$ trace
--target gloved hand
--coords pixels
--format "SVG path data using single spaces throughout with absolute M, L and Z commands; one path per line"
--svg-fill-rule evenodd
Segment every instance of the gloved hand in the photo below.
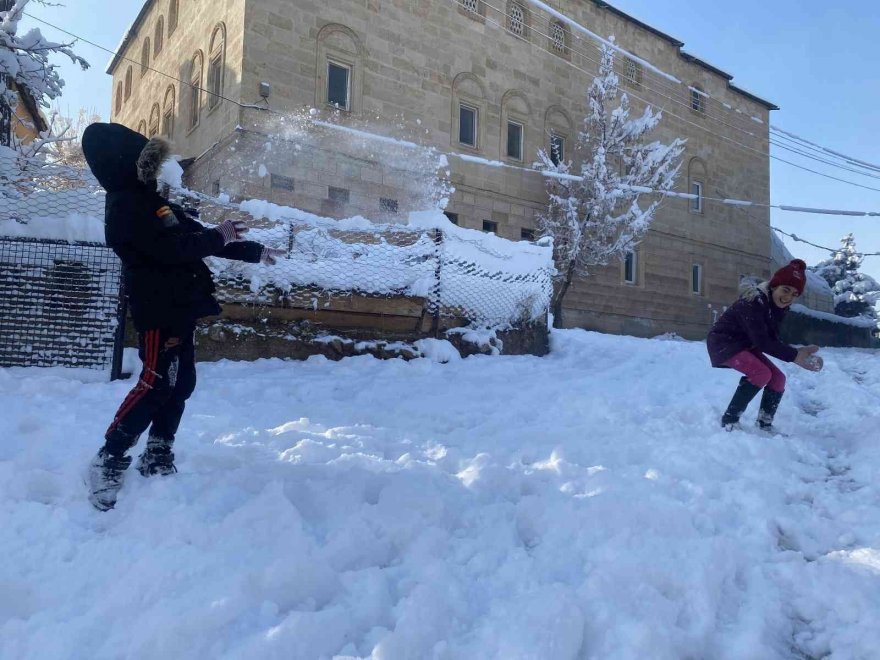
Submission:
M 286 255 L 287 251 L 282 249 L 273 248 L 264 246 L 261 253 L 260 262 L 266 265 L 275 265 L 277 262 L 277 258 L 281 257 Z
M 224 245 L 237 240 L 241 240 L 249 230 L 243 220 L 226 219 L 216 227 L 221 232 L 224 241 Z

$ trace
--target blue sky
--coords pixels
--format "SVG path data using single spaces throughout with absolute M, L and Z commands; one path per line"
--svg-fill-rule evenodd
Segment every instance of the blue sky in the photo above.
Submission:
M 880 128 L 877 115 L 880 108 L 880 73 L 876 67 L 880 34 L 880 6 L 870 0 L 851 0 L 836 3 L 798 0 L 741 0 L 736 3 L 705 2 L 696 4 L 677 0 L 616 0 L 611 4 L 684 42 L 687 51 L 733 74 L 734 83 L 781 106 L 781 110 L 771 114 L 773 124 L 836 150 L 872 163 L 880 163 Z M 880 212 L 880 192 L 866 190 L 822 178 L 774 161 L 771 167 L 771 201 L 790 205 Z M 106 47 L 114 49 L 143 4 L 136 0 L 68 0 L 67 7 L 41 7 L 31 2 L 29 12 Z M 822 245 L 836 246 L 844 233 L 854 233 L 860 251 L 880 252 L 880 219 L 807 215 L 773 210 L 773 225 Z M 110 115 L 110 78 L 103 72 L 111 55 L 82 43 L 76 50 L 93 64 L 91 70 L 83 73 L 64 65 L 67 88 L 58 106 L 74 116 L 80 107 L 97 110 L 105 118 Z M 775 154 L 865 185 L 880 189 L 880 179 L 865 178 L 775 150 Z M 785 240 L 792 252 L 812 264 L 825 256 L 821 251 Z M 863 270 L 880 280 L 880 257 L 867 258 Z M 65 36 L 48 27 L 40 26 L 48 38 L 61 39 Z M 28 19 L 23 26 L 37 25 Z

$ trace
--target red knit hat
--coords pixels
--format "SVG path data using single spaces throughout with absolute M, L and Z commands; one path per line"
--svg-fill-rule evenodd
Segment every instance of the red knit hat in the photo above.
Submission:
M 789 286 L 796 289 L 799 295 L 802 295 L 806 284 L 806 263 L 799 259 L 794 259 L 787 265 L 775 272 L 769 283 L 770 289 L 780 286 Z

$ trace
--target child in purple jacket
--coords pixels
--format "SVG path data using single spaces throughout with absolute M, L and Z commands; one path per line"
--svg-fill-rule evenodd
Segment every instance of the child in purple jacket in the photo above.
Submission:
M 723 427 L 729 431 L 739 428 L 739 419 L 753 398 L 763 389 L 757 426 L 764 431 L 773 432 L 772 422 L 785 389 L 785 376 L 768 358 L 765 353 L 785 362 L 792 362 L 810 371 L 820 371 L 823 365 L 822 359 L 814 354 L 818 351 L 818 346 L 808 346 L 798 349 L 781 341 L 779 337 L 779 327 L 789 307 L 803 292 L 806 282 L 806 263 L 800 260 L 794 260 L 774 274 L 770 281 L 746 289 L 740 299 L 727 309 L 714 325 L 707 337 L 707 345 L 712 367 L 733 368 L 744 375 L 721 421 Z

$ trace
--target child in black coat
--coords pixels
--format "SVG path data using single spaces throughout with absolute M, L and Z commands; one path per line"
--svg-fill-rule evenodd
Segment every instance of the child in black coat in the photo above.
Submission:
M 139 355 L 144 364 L 137 384 L 122 403 L 106 433 L 103 445 L 89 467 L 90 502 L 101 511 L 114 507 L 126 470 L 133 459 L 125 455 L 149 426 L 150 430 L 145 450 L 140 456 L 136 469 L 144 476 L 176 473 L 172 446 L 187 401 L 196 384 L 193 335 L 197 318 L 220 313 L 211 273 L 202 258 L 210 256 L 271 264 L 284 252 L 241 239 L 247 229 L 242 221 L 226 220 L 214 229 L 204 227 L 157 192 L 156 178 L 169 153 L 169 145 L 161 139 L 149 139 L 122 125 L 98 123 L 88 126 L 81 141 L 90 169 L 106 191 L 105 228 L 106 241 L 123 262 L 125 290 L 138 337 Z

